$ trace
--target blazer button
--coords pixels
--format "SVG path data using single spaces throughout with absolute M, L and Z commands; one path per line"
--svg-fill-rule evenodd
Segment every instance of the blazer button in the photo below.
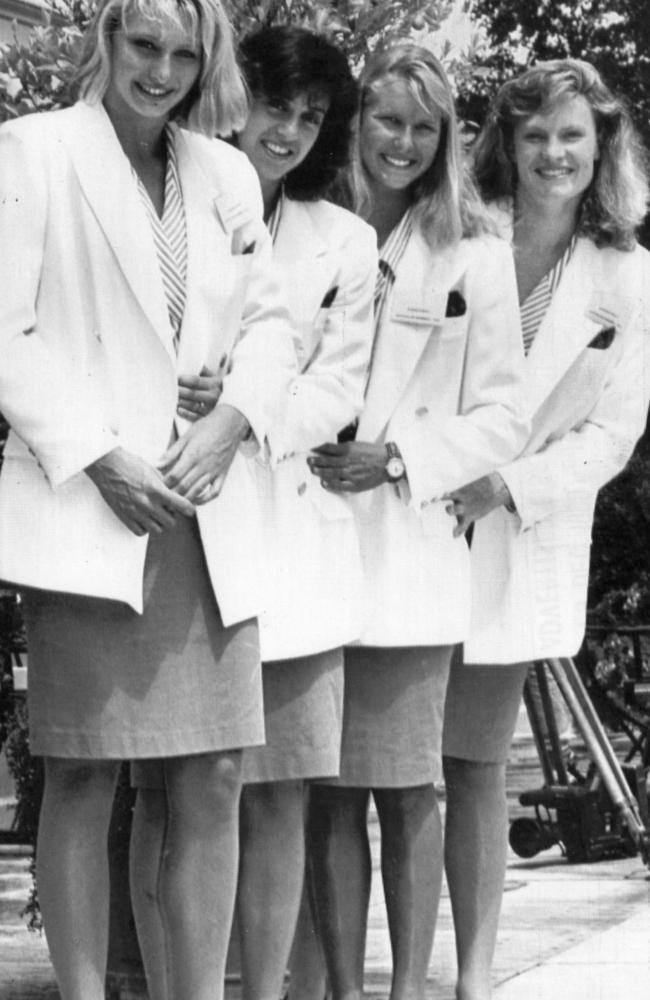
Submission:
M 303 496 L 306 491 L 307 487 L 306 483 L 304 482 L 298 486 L 297 491 L 297 492 L 299 496 Z
M 421 406 L 416 409 L 415 414 L 418 417 L 423 417 L 427 415 L 429 411 L 427 407 L 425 406 Z
M 424 509 L 429 505 L 429 501 L 425 500 L 421 502 L 420 507 L 422 509 Z

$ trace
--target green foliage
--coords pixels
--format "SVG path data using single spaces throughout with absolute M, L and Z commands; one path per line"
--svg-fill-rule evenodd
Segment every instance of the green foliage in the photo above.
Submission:
M 5 120 L 36 111 L 49 110 L 70 104 L 69 85 L 80 40 L 80 29 L 73 23 L 62 25 L 56 23 L 51 15 L 47 15 L 44 24 L 33 29 L 27 42 L 20 42 L 16 37 L 11 44 L 0 46 L 0 122 Z
M 552 0 L 475 0 L 473 14 L 484 29 L 489 45 L 483 74 L 467 97 L 466 112 L 476 120 L 481 121 L 490 98 L 500 84 L 532 63 L 541 60 L 570 57 L 585 59 L 595 65 L 613 89 L 627 98 L 638 128 L 646 140 L 650 139 L 650 21 L 647 0 L 575 0 L 571 3 Z

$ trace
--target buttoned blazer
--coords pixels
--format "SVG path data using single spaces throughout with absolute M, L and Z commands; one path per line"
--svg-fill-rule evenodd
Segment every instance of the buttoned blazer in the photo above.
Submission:
M 523 356 L 512 253 L 506 243 L 492 236 L 462 240 L 455 249 L 433 254 L 417 230 L 412 234 L 398 268 L 394 288 L 376 341 L 370 379 L 356 439 L 397 443 L 405 462 L 408 484 L 385 485 L 354 498 L 366 578 L 367 616 L 362 643 L 381 646 L 432 645 L 454 643 L 465 638 L 469 621 L 469 558 L 466 540 L 452 538 L 454 522 L 445 511 L 445 493 L 513 459 L 521 450 L 528 434 L 520 391 Z
M 598 490 L 623 468 L 646 424 L 647 398 L 650 255 L 638 246 L 632 253 L 597 247 L 589 239 L 580 238 L 525 362 L 525 396 L 532 428 L 521 457 L 500 469 L 516 505 L 516 514 L 499 508 L 476 524 L 472 546 L 473 592 L 471 633 L 464 649 L 467 662 L 506 663 L 576 654 L 584 636 L 592 520 Z
M 349 212 L 326 201 L 302 202 L 285 199 L 273 253 L 284 278 L 285 297 L 294 323 L 299 371 L 290 388 L 284 420 L 272 429 L 268 438 L 277 463 L 273 470 L 255 463 L 264 513 L 264 603 L 259 625 L 263 660 L 272 660 L 307 655 L 336 647 L 359 637 L 363 594 L 359 547 L 351 509 L 347 499 L 324 490 L 306 466 L 309 449 L 332 439 L 359 414 L 362 407 L 373 331 L 373 293 L 378 268 L 375 231 Z
M 263 224 L 259 184 L 245 157 L 219 141 L 176 130 L 177 159 L 185 206 L 188 244 L 187 297 L 178 360 L 175 353 L 162 281 L 149 223 L 131 169 L 103 107 L 79 103 L 69 110 L 25 117 L 0 128 L 0 389 L 0 407 L 12 427 L 0 480 L 0 576 L 15 583 L 116 599 L 142 610 L 142 577 L 147 539 L 136 537 L 116 518 L 82 469 L 118 444 L 155 464 L 169 442 L 176 410 L 178 373 L 198 373 L 204 364 L 215 366 L 224 354 L 230 359 L 222 400 L 242 410 L 260 442 L 277 416 L 295 367 L 289 319 L 272 269 L 270 240 Z M 259 521 L 256 490 L 247 459 L 236 455 L 221 496 L 197 512 L 206 560 L 225 623 L 255 615 L 260 602 L 255 568 L 259 547 Z

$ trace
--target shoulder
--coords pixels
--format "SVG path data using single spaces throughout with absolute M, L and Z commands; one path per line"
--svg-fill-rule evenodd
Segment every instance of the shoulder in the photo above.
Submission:
M 210 177 L 211 181 L 221 187 L 226 187 L 231 191 L 237 191 L 240 195 L 248 193 L 252 196 L 259 197 L 259 184 L 256 173 L 245 154 L 229 143 L 217 138 L 212 138 L 181 128 L 179 133 L 192 155 L 200 164 L 205 173 Z
M 356 245 L 358 252 L 363 253 L 369 252 L 376 253 L 376 234 L 373 228 L 353 213 L 324 199 L 300 202 L 287 199 L 287 205 L 290 211 L 302 212 L 309 218 L 314 228 L 327 244 L 334 246 Z

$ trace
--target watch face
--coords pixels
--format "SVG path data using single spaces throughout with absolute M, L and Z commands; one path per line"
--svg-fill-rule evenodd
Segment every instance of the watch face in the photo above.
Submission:
M 386 471 L 390 480 L 398 480 L 404 475 L 405 469 L 404 463 L 402 459 L 397 457 L 391 457 L 386 465 Z

